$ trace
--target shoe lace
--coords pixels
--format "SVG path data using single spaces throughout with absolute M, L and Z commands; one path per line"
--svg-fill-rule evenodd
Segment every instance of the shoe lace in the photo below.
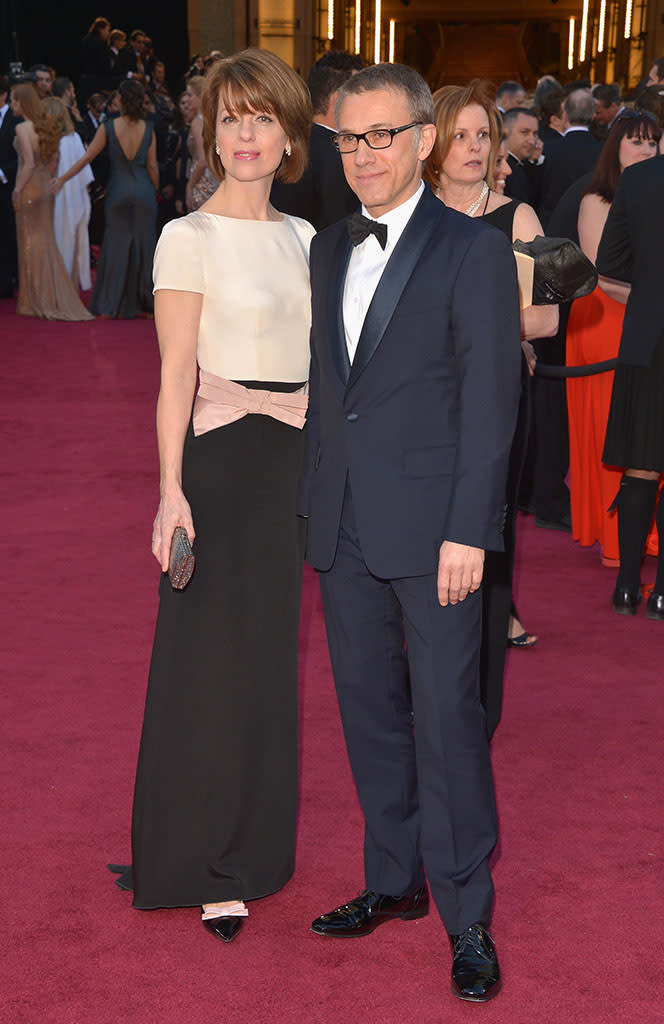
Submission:
M 477 926 L 471 926 L 462 933 L 454 937 L 454 956 L 463 953 L 470 947 L 477 956 L 488 961 L 492 961 L 492 956 L 490 944 L 491 940 L 489 934 L 483 929 Z

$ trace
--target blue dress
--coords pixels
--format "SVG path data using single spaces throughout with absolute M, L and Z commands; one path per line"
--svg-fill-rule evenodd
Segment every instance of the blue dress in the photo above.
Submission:
M 105 204 L 106 225 L 100 262 L 90 305 L 91 313 L 110 317 L 133 319 L 140 312 L 153 313 L 152 266 L 156 241 L 157 204 L 154 187 L 147 172 L 147 154 L 153 135 L 153 125 L 146 121 L 144 135 L 135 157 L 129 161 L 118 140 L 113 119 L 104 123 L 110 167 Z

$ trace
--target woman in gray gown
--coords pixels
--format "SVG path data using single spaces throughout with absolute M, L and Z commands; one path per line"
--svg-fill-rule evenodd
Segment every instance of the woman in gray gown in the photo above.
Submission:
M 118 118 L 105 121 L 99 128 L 85 155 L 53 183 L 55 191 L 108 147 L 110 169 L 105 202 L 106 227 L 100 262 L 89 308 L 96 315 L 131 319 L 142 313 L 153 314 L 152 265 L 156 241 L 157 202 L 155 194 L 159 184 L 155 137 L 152 124 L 144 119 L 144 87 L 134 80 L 128 80 L 118 88 L 122 111 Z

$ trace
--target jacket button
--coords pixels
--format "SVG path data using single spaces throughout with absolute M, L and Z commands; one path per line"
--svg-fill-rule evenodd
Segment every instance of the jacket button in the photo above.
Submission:
M 346 413 L 346 417 L 347 421 L 352 422 L 356 421 L 358 418 L 358 414 L 354 412 Z

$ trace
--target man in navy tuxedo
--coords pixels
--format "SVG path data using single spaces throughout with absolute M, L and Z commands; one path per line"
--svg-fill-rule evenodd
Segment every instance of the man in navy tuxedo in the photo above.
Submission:
M 307 464 L 300 497 L 300 512 L 308 517 L 308 561 L 319 570 L 333 670 L 351 764 L 365 819 L 365 890 L 356 898 L 313 922 L 315 933 L 341 937 L 364 935 L 393 918 L 417 919 L 429 911 L 425 874 L 453 945 L 452 989 L 459 998 L 485 1002 L 501 987 L 497 956 L 488 930 L 493 894 L 489 857 L 497 838 L 493 783 L 478 678 L 484 550 L 501 548 L 507 461 L 515 424 L 519 383 L 520 333 L 515 261 L 503 233 L 445 207 L 422 182 L 422 168 L 435 140 L 431 92 L 417 73 L 404 66 L 385 64 L 365 68 L 343 85 L 338 99 L 336 140 L 349 184 L 362 204 L 362 211 L 320 232 L 311 243 L 312 355 Z

